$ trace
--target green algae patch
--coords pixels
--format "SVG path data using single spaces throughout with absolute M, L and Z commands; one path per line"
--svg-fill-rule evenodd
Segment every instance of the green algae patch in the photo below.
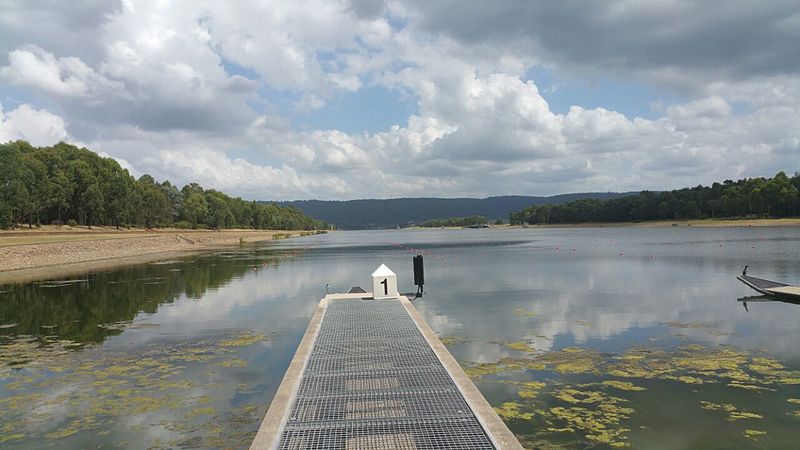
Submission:
M 470 378 L 481 378 L 487 376 L 506 373 L 523 370 L 545 370 L 545 365 L 529 359 L 503 358 L 495 362 L 489 363 L 466 363 L 465 372 Z
M 266 335 L 250 332 L 240 332 L 237 336 L 233 338 L 220 341 L 219 344 L 220 347 L 236 347 L 247 346 L 255 344 L 266 340 L 267 336 Z
M 629 419 L 634 410 L 624 405 L 628 401 L 601 391 L 580 390 L 573 387 L 568 387 L 552 392 L 552 396 L 568 405 L 549 408 L 544 416 L 551 425 L 546 428 L 546 432 L 557 433 L 580 433 L 587 439 L 596 444 L 604 444 L 614 447 L 629 447 L 626 434 L 630 429 L 622 426 L 622 422 Z
M 67 437 L 77 433 L 79 430 L 76 428 L 66 428 L 61 430 L 46 434 L 47 438 L 52 439 L 57 439 Z
M 519 308 L 513 310 L 513 314 L 517 316 L 524 317 L 532 317 L 536 316 L 536 313 L 534 312 Z
M 705 329 L 712 328 L 712 325 L 707 323 L 692 323 L 670 322 L 665 322 L 664 324 L 673 328 L 684 329 Z
M 217 412 L 216 408 L 210 407 L 199 407 L 193 409 L 188 413 L 184 416 L 188 419 L 191 419 L 203 415 L 211 415 Z
M 147 323 L 135 323 L 131 321 L 125 321 L 121 322 L 117 322 L 102 324 L 98 324 L 97 326 L 106 330 L 121 330 L 119 331 L 134 329 L 152 329 L 161 327 L 159 324 Z
M 620 426 L 621 420 L 628 419 L 632 410 L 612 404 L 607 405 L 601 405 L 597 408 L 589 408 L 577 406 L 569 407 L 554 407 L 549 409 L 549 415 L 552 420 L 565 424 L 561 427 L 550 427 L 547 431 L 556 432 L 580 432 L 589 440 L 597 444 L 605 444 L 615 447 L 629 447 L 626 434 L 630 429 Z
M 530 382 L 514 383 L 522 386 L 517 393 L 521 398 L 530 399 L 538 397 L 541 390 L 547 385 L 543 382 L 529 381 Z
M 725 411 L 728 415 L 728 420 L 732 421 L 744 419 L 763 419 L 763 416 L 759 414 L 740 410 L 734 405 L 730 404 L 719 404 L 707 401 L 700 401 L 702 409 L 711 410 L 720 410 Z
M 10 435 L 0 436 L 0 444 L 11 441 L 18 440 L 25 438 L 27 436 L 24 434 L 12 434 Z
M 504 420 L 531 420 L 534 416 L 534 412 L 523 412 L 519 410 L 523 405 L 516 402 L 505 402 L 499 407 L 495 407 L 494 409 L 498 415 L 500 417 Z
M 757 391 L 769 391 L 774 392 L 777 390 L 775 389 L 757 385 L 749 384 L 745 384 L 733 381 L 735 382 L 728 383 L 728 386 L 736 388 Z
M 0 349 L 0 378 L 5 383 L 0 398 L 0 434 L 7 442 L 21 440 L 40 441 L 44 439 L 59 440 L 90 431 L 93 435 L 114 434 L 114 430 L 126 421 L 141 422 L 142 431 L 158 425 L 148 422 L 146 416 L 153 414 L 177 418 L 174 425 L 178 438 L 165 443 L 164 447 L 230 447 L 231 443 L 252 440 L 252 429 L 261 421 L 260 412 L 251 407 L 240 414 L 218 413 L 213 404 L 225 403 L 197 392 L 214 392 L 223 395 L 252 391 L 253 387 L 204 377 L 204 368 L 219 366 L 230 372 L 248 364 L 238 355 L 247 346 L 266 340 L 266 335 L 248 332 L 226 334 L 195 340 L 149 344 L 123 349 L 106 349 L 53 338 L 34 339 L 24 336 L 3 339 Z M 236 423 L 235 428 L 225 421 L 228 416 Z M 122 445 L 105 441 L 105 446 Z M 222 424 L 219 430 L 213 428 L 217 422 Z M 55 428 L 50 424 L 63 422 Z
M 224 360 L 216 364 L 220 367 L 227 368 L 239 368 L 248 366 L 248 362 L 240 358 L 234 358 L 232 359 Z
M 720 412 L 719 421 L 747 423 L 765 418 L 762 414 L 747 407 L 758 396 L 778 392 L 795 393 L 792 386 L 800 377 L 800 373 L 786 368 L 781 362 L 758 351 L 743 351 L 727 346 L 684 345 L 673 349 L 645 346 L 635 347 L 618 354 L 601 353 L 591 348 L 571 347 L 517 359 L 509 358 L 472 367 L 479 376 L 490 374 L 503 377 L 500 381 L 517 386 L 516 399 L 512 399 L 507 414 L 533 412 L 532 427 L 537 431 L 527 437 L 532 442 L 550 442 L 551 438 L 558 443 L 568 442 L 567 448 L 601 446 L 622 447 L 631 445 L 628 436 L 631 418 L 635 411 L 628 399 L 638 402 L 651 402 L 647 396 L 633 397 L 634 393 L 656 388 L 654 383 L 664 383 L 666 389 L 681 389 L 681 396 L 692 397 L 698 393 L 697 387 L 707 385 L 713 390 L 724 389 L 731 398 L 740 399 L 744 403 L 700 401 L 700 409 Z M 514 381 L 515 372 L 531 368 L 530 362 L 537 364 L 537 380 L 528 382 Z M 800 404 L 800 398 L 787 395 L 790 404 Z M 790 411 L 785 414 L 800 417 L 800 411 Z M 647 389 L 636 380 L 648 380 Z M 674 383 L 685 385 L 682 389 Z
M 767 432 L 759 430 L 750 429 L 746 429 L 743 434 L 747 438 L 752 440 L 757 441 L 759 436 L 762 436 L 767 434 Z
M 642 391 L 647 389 L 633 384 L 633 383 L 625 381 L 609 380 L 601 382 L 603 383 L 601 384 L 625 391 Z
M 463 336 L 445 336 L 440 338 L 441 343 L 446 346 L 451 346 L 457 344 L 466 342 L 466 338 Z
M 549 369 L 562 374 L 595 374 L 599 373 L 599 366 L 602 362 L 603 358 L 600 353 L 594 350 L 575 347 L 568 347 L 557 351 L 550 352 L 539 356 L 534 360 L 543 364 Z
M 530 353 L 534 353 L 538 351 L 538 350 L 531 346 L 527 343 L 523 341 L 516 341 L 518 342 L 503 343 L 504 347 L 509 348 L 507 349 L 523 352 Z
M 577 404 L 583 403 L 586 404 L 591 404 L 598 403 L 604 400 L 604 396 L 602 392 L 596 391 L 580 391 L 575 389 L 567 388 L 554 393 L 553 396 L 560 400 L 568 403 Z

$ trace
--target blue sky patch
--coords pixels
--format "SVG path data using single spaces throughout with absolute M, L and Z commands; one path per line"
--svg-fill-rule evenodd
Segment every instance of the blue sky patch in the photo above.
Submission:
M 592 79 L 581 79 L 564 77 L 548 69 L 540 67 L 532 67 L 525 76 L 526 81 L 531 80 L 536 84 L 542 97 L 548 102 L 552 111 L 561 114 L 566 114 L 573 105 L 589 109 L 600 107 L 621 113 L 630 118 L 639 117 L 649 119 L 657 119 L 663 116 L 664 107 L 669 105 L 686 101 L 687 99 L 668 91 L 656 89 L 649 85 L 630 81 L 623 83 L 607 77 L 600 77 Z M 662 105 L 656 109 L 654 105 Z
M 398 91 L 392 91 L 380 86 L 365 86 L 355 92 L 340 94 L 321 109 L 307 113 L 295 113 L 292 118 L 292 122 L 301 130 L 327 129 L 335 129 L 350 133 L 374 133 L 384 131 L 394 125 L 405 126 L 410 115 L 417 113 L 417 104 L 416 99 L 408 98 Z

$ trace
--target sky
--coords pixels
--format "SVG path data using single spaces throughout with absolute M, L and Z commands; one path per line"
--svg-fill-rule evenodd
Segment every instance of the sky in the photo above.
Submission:
M 136 177 L 145 173 L 180 185 L 193 182 L 248 199 L 274 200 L 421 197 L 474 197 L 668 189 L 800 170 L 800 3 L 796 0 L 668 0 L 587 2 L 580 0 L 456 0 L 186 1 L 0 0 L 0 142 L 24 139 L 39 147 L 65 141 L 116 159 Z

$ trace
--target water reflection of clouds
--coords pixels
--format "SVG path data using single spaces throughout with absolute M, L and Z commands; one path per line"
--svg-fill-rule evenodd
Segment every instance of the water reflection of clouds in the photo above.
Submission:
M 654 335 L 683 335 L 689 340 L 712 344 L 732 344 L 750 348 L 762 347 L 787 357 L 797 357 L 798 351 L 792 343 L 797 334 L 796 315 L 800 310 L 784 307 L 766 308 L 748 317 L 735 300 L 742 292 L 734 277 L 743 261 L 751 261 L 752 253 L 749 243 L 758 237 L 748 237 L 744 245 L 714 254 L 709 246 L 696 245 L 697 237 L 686 231 L 680 234 L 694 239 L 679 251 L 674 250 L 651 257 L 652 249 L 642 248 L 647 239 L 635 238 L 624 244 L 624 256 L 618 256 L 617 248 L 622 247 L 618 239 L 600 239 L 595 236 L 605 230 L 595 230 L 593 235 L 569 235 L 573 230 L 558 230 L 568 236 L 554 241 L 550 251 L 531 247 L 527 253 L 519 248 L 481 248 L 472 255 L 463 252 L 456 255 L 462 262 L 458 268 L 432 271 L 428 274 L 428 295 L 417 306 L 434 329 L 442 335 L 462 334 L 482 341 L 517 340 L 539 335 L 554 339 L 565 336 L 580 344 L 594 344 L 624 335 L 630 330 L 643 329 Z M 787 230 L 762 230 L 765 241 L 778 245 L 793 240 L 784 236 Z M 786 257 L 790 252 L 782 248 L 764 269 L 775 270 L 792 264 Z M 738 235 L 741 230 L 726 229 L 700 232 L 705 236 Z M 517 307 L 528 308 L 536 317 L 521 319 L 510 314 Z M 675 328 L 669 322 L 706 324 L 700 328 Z M 568 248 L 577 247 L 576 252 L 555 251 L 556 243 L 569 242 Z M 665 232 L 647 230 L 647 238 Z M 470 355 L 476 360 L 484 360 L 486 355 Z

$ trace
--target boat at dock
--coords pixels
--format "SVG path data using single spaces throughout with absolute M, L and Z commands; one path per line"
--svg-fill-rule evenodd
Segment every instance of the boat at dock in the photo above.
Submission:
M 779 299 L 791 300 L 800 301 L 800 286 L 791 285 L 784 283 L 755 277 L 747 275 L 747 265 L 741 275 L 737 276 L 737 279 L 748 286 L 761 294 Z

